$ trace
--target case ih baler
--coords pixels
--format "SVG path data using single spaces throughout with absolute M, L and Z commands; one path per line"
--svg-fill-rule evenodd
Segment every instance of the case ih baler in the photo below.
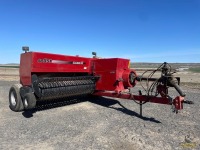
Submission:
M 183 103 L 185 94 L 182 91 L 179 86 L 180 78 L 176 77 L 173 77 L 170 65 L 166 63 L 164 63 L 154 71 L 147 77 L 137 75 L 134 69 L 130 69 L 130 60 L 119 58 L 111 58 L 101 59 L 97 58 L 95 52 L 93 58 L 88 58 L 76 56 L 69 56 L 37 52 L 28 52 L 29 48 L 27 47 L 22 47 L 25 53 L 21 54 L 20 65 L 20 84 L 16 84 L 11 87 L 9 93 L 9 99 L 10 109 L 14 111 L 21 111 L 35 108 L 39 101 L 57 100 L 64 99 L 71 97 L 89 95 L 112 97 L 138 101 L 142 109 L 142 104 L 149 102 L 172 105 L 174 108 L 175 112 L 183 108 Z M 145 93 L 139 91 L 138 94 L 134 94 L 130 91 L 138 82 L 145 81 L 148 87 L 144 89 Z M 168 94 L 168 87 L 174 87 L 180 95 L 173 99 Z M 153 74 L 158 71 L 162 72 L 160 78 L 152 78 Z

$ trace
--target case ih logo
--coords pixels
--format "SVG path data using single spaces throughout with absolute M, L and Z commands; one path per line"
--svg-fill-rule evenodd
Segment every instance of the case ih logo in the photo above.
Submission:
M 80 61 L 69 61 L 55 60 L 44 58 L 42 59 L 38 59 L 38 63 L 49 63 L 62 64 L 69 64 L 82 65 L 86 63 L 82 61 L 78 62 Z
M 84 62 L 77 62 L 73 61 L 72 64 L 84 64 Z

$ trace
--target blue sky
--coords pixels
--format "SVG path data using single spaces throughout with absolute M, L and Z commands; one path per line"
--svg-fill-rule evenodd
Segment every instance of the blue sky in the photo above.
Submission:
M 9 63 L 19 63 L 19 58 L 22 46 L 28 45 L 32 51 L 38 51 L 71 55 L 77 55 L 91 57 L 91 52 L 95 50 L 100 57 L 114 57 L 129 58 L 133 62 L 200 62 L 200 0 L 0 0 L 0 64 Z

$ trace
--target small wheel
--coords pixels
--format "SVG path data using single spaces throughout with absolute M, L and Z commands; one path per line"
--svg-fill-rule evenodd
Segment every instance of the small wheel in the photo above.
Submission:
M 35 108 L 36 104 L 36 98 L 34 94 L 32 93 L 29 93 L 25 94 L 23 101 L 24 107 L 25 110 L 26 108 L 26 110 Z
M 9 106 L 11 110 L 16 112 L 23 111 L 24 107 L 22 101 L 20 93 L 20 88 L 23 86 L 20 84 L 15 84 L 10 88 L 9 95 Z

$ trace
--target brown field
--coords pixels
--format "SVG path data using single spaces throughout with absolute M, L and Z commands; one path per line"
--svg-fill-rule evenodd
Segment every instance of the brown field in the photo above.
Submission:
M 181 86 L 184 86 L 194 88 L 199 88 L 200 90 L 200 73 L 195 73 L 188 71 L 180 71 L 176 73 L 173 75 L 181 78 Z M 17 68 L 0 68 L 0 80 L 7 81 L 19 81 L 19 69 Z M 138 75 L 142 75 L 143 73 L 146 69 L 140 69 L 136 68 L 136 71 Z M 160 75 L 160 73 L 158 72 L 152 77 L 159 77 Z M 148 76 L 150 72 L 149 72 L 145 74 L 146 78 Z
M 0 80 L 5 81 L 19 81 L 19 69 L 17 68 L 0 68 Z

